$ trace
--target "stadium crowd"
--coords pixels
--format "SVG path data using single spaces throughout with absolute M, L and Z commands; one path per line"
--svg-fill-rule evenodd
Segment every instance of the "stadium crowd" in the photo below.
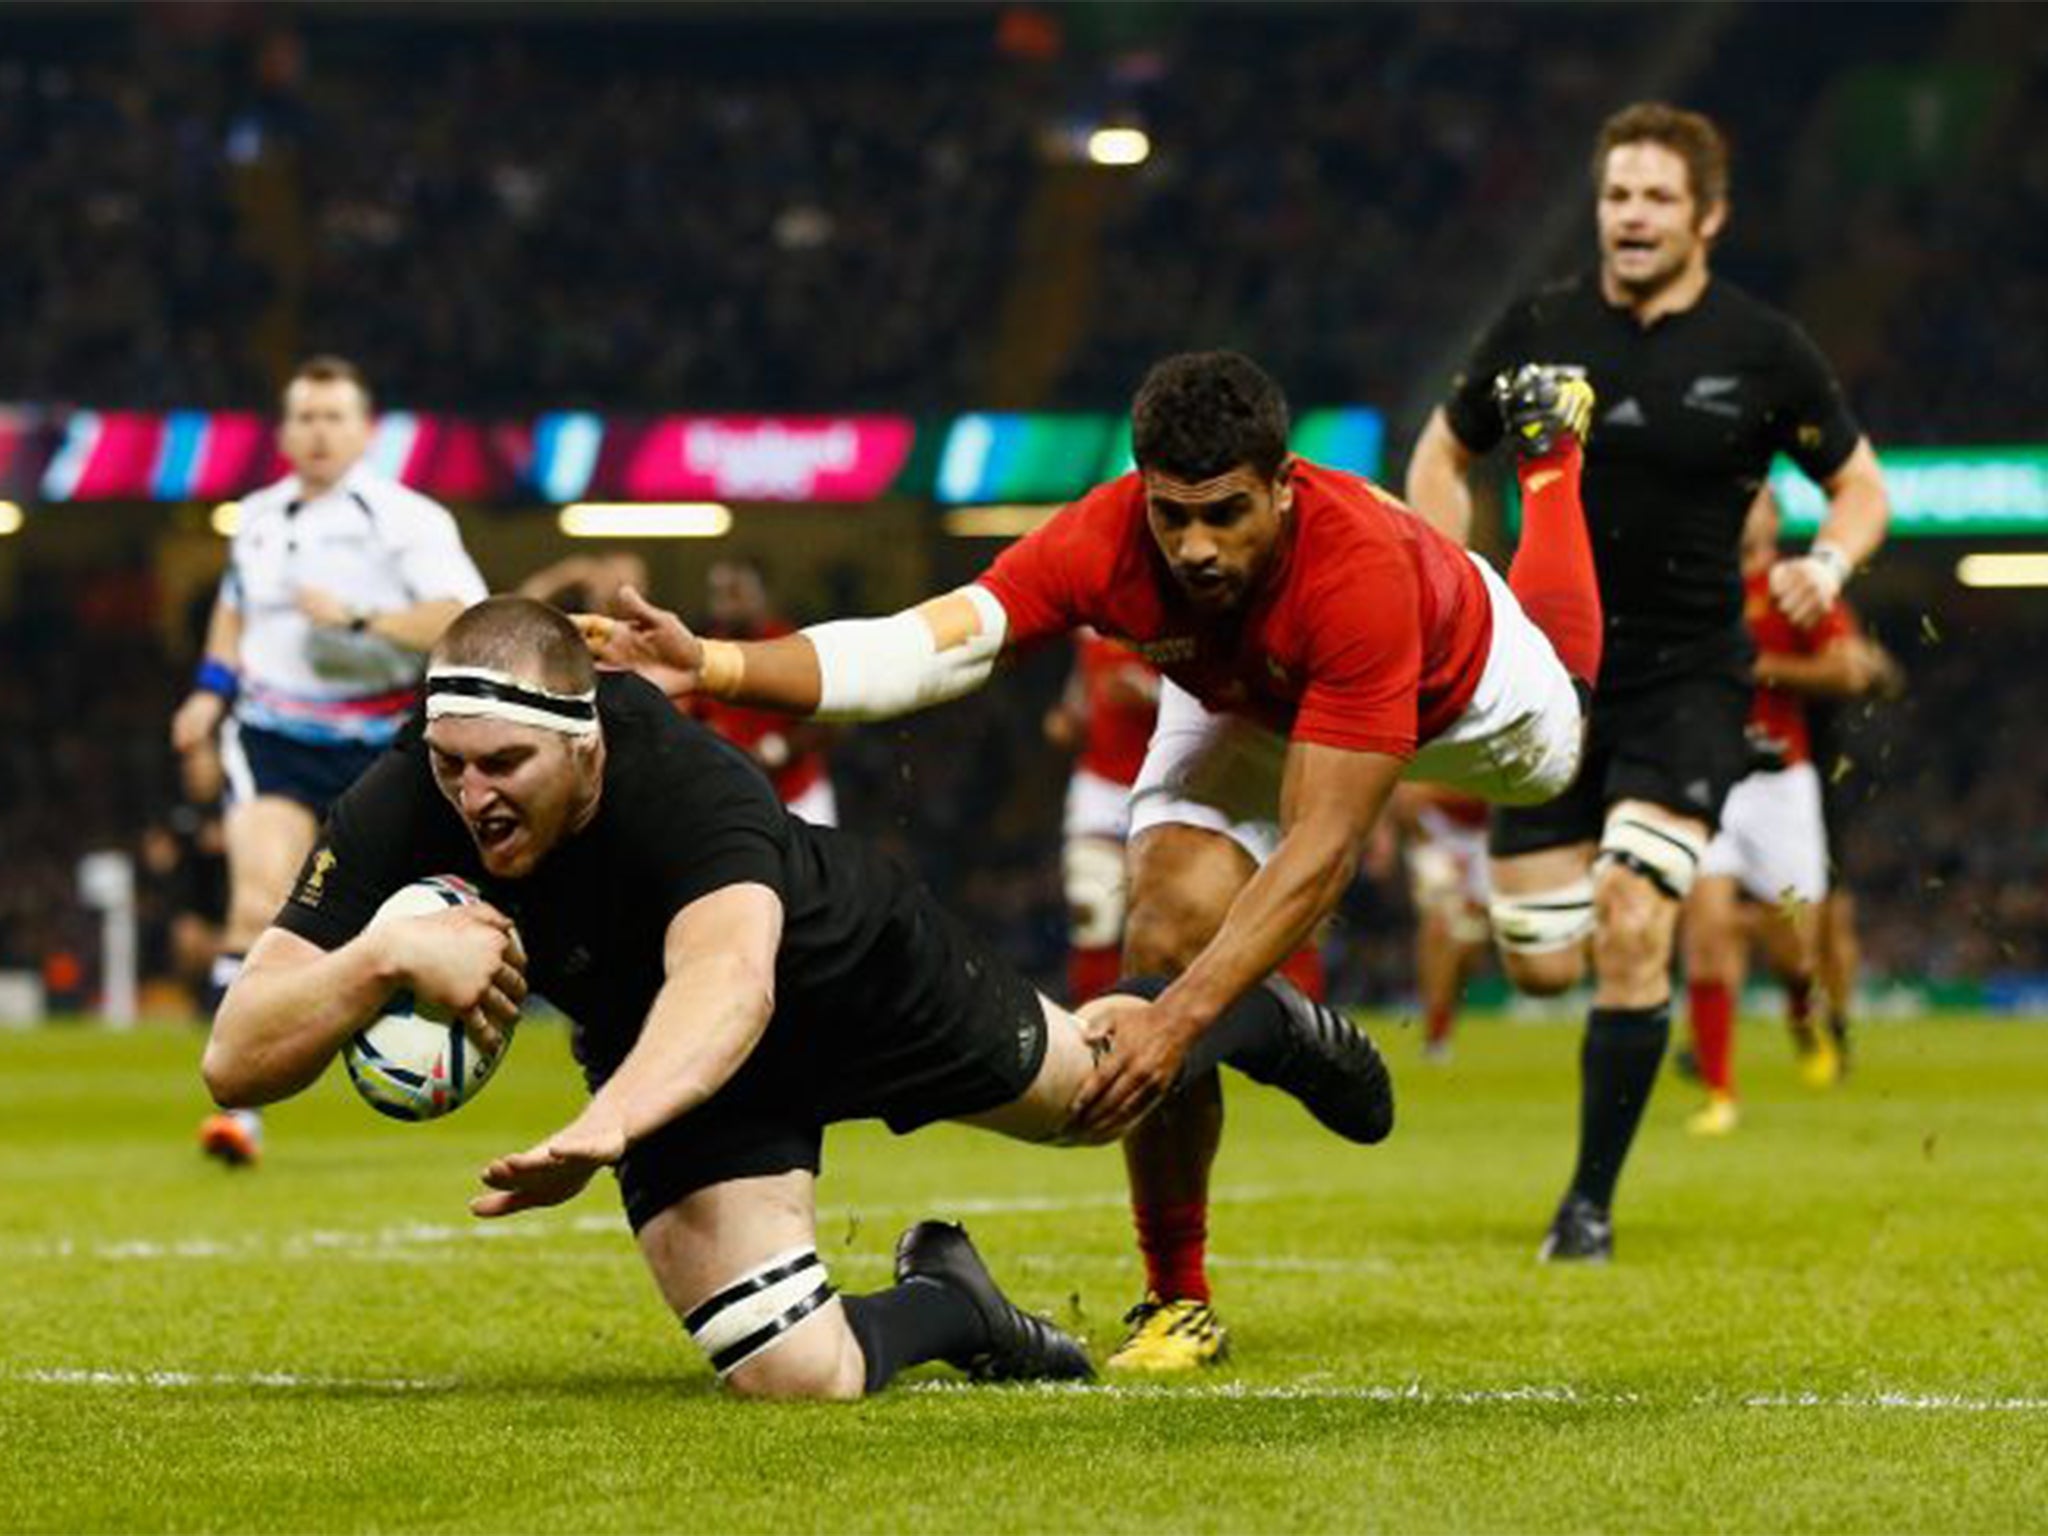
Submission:
M 360 359 L 387 400 L 483 409 L 575 404 L 720 408 L 956 407 L 982 400 L 1049 123 L 1127 114 L 1151 128 L 1159 152 L 1107 198 L 1094 294 L 1047 403 L 1119 406 L 1146 362 L 1186 344 L 1242 344 L 1270 365 L 1298 399 L 1414 400 L 1531 251 L 1562 188 L 1580 206 L 1583 146 L 1622 73 L 1658 46 L 1655 11 L 1530 7 L 1217 10 L 1111 48 L 1071 19 L 1070 57 L 1002 48 L 994 10 L 784 26 L 765 34 L 657 14 L 599 28 L 562 16 L 514 27 L 302 14 L 295 34 L 185 37 L 178 7 L 112 29 L 57 16 L 0 44 L 0 401 L 267 407 L 278 367 L 264 347 L 332 347 Z M 1697 74 L 1699 102 L 1731 124 L 1739 165 L 1726 271 L 1801 312 L 1846 270 L 1874 306 L 1870 346 L 1821 335 L 1879 443 L 2029 440 L 2048 417 L 2048 378 L 2009 337 L 2041 332 L 2048 180 L 2048 54 L 1987 55 L 1979 8 L 1899 6 L 1872 24 L 1863 86 L 1808 93 L 1830 38 L 1764 6 L 1737 11 L 1724 42 L 1755 67 Z M 1865 738 L 1881 771 L 1843 863 L 1864 900 L 1871 970 L 1943 976 L 2048 969 L 2048 841 L 2035 784 L 2044 731 L 2003 631 L 1944 624 L 1940 643 L 1910 644 L 1918 615 L 1899 614 L 1913 693 L 1872 720 Z M 174 782 L 162 729 L 190 658 L 162 653 L 144 575 L 19 582 L 0 620 L 0 968 L 92 951 L 92 925 L 75 901 L 77 855 L 93 846 L 133 845 Z M 850 824 L 880 833 L 1042 979 L 1059 968 L 1058 763 L 1035 737 L 1049 673 L 1023 708 L 998 691 L 910 725 L 850 734 L 835 761 Z M 1404 896 L 1389 889 L 1332 940 L 1352 990 L 1382 1001 L 1406 985 Z M 1849 176 L 1859 110 L 1907 122 L 1928 101 L 1922 151 Z M 1585 251 L 1576 214 L 1551 247 L 1560 261 Z M 1262 55 L 1257 89 L 1229 61 L 1248 48 Z

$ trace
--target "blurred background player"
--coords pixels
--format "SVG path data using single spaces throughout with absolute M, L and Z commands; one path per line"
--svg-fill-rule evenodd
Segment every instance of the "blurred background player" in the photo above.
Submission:
M 487 590 L 447 509 L 364 464 L 372 438 L 372 401 L 361 373 L 343 358 L 316 357 L 299 366 L 286 387 L 278 443 L 293 473 L 243 499 L 194 687 L 172 719 L 172 744 L 182 755 L 211 751 L 216 731 L 227 790 L 225 833 L 230 892 L 223 939 L 205 1002 L 210 1015 L 239 970 L 242 957 L 280 909 L 329 805 L 388 745 L 413 707 L 426 653 L 457 614 Z M 253 1110 L 207 1116 L 199 1131 L 203 1150 L 231 1165 L 250 1164 L 261 1151 L 261 1122 Z
M 1119 975 L 1127 897 L 1125 849 L 1129 823 L 1129 793 L 1141 767 L 1157 715 L 1160 673 L 1134 651 L 1085 627 L 1075 632 L 1075 663 L 1061 698 L 1044 718 L 1045 735 L 1056 746 L 1075 755 L 1063 812 L 1062 870 L 1069 925 L 1067 979 L 1070 1007 L 1108 991 Z
M 1728 152 L 1719 128 L 1702 115 L 1651 102 L 1622 109 L 1603 124 L 1593 152 L 1599 268 L 1514 302 L 1485 333 L 1417 443 L 1406 480 L 1412 506 L 1460 537 L 1471 528 L 1470 469 L 1505 433 L 1490 385 L 1502 371 L 1536 359 L 1582 367 L 1601 402 L 1586 452 L 1584 498 L 1606 621 L 1584 767 L 1571 791 L 1542 806 L 1503 809 L 1492 825 L 1493 922 L 1509 977 L 1524 990 L 1550 996 L 1577 984 L 1590 964 L 1596 982 L 1582 1052 L 1578 1158 L 1539 1253 L 1544 1260 L 1604 1260 L 1612 1254 L 1611 1201 L 1668 1042 L 1676 920 L 1729 789 L 1747 770 L 1748 647 L 1737 553 L 1744 516 L 1778 451 L 1825 489 L 1829 509 L 1810 553 L 1772 569 L 1772 598 L 1797 622 L 1815 621 L 1884 538 L 1888 508 L 1876 458 L 1820 353 L 1791 320 L 1709 272 L 1709 252 L 1728 221 Z
M 595 554 L 574 554 L 558 560 L 529 576 L 518 588 L 518 595 L 548 603 L 567 613 L 586 612 L 607 613 L 621 588 L 628 585 L 645 592 L 650 585 L 646 560 L 629 550 Z
M 838 806 L 824 748 L 830 734 L 826 728 L 779 711 L 735 704 L 699 693 L 689 703 L 690 712 L 747 755 L 768 775 L 780 799 L 794 814 L 817 826 L 838 826 Z M 735 641 L 765 640 L 796 633 L 795 628 L 773 610 L 762 569 L 749 558 L 727 556 L 714 564 L 707 575 L 707 615 L 703 635 Z
M 1871 681 L 1866 655 L 1839 600 L 1812 624 L 1793 624 L 1770 598 L 1769 574 L 1778 557 L 1779 509 L 1768 487 L 1752 505 L 1743 534 L 1744 615 L 1756 648 L 1754 689 L 1747 732 L 1757 767 L 1731 789 L 1684 914 L 1688 1010 L 1698 1071 L 1708 1100 L 1687 1122 L 1694 1135 L 1730 1134 L 1740 1121 L 1733 1075 L 1734 1020 L 1753 936 L 1786 989 L 1790 1020 L 1808 1084 L 1828 1087 L 1839 1074 L 1839 1058 L 1831 1040 L 1811 1028 L 1810 1009 L 1818 957 L 1819 923 L 1828 885 L 1829 852 L 1823 817 L 1821 781 L 1813 760 L 1806 716 L 1809 698 L 1853 696 Z
M 1466 980 L 1483 959 L 1490 935 L 1486 842 L 1488 810 L 1483 801 L 1429 784 L 1403 785 L 1392 805 L 1402 833 L 1402 851 L 1416 923 L 1415 946 L 1416 990 L 1425 1015 L 1424 1061 L 1447 1063 Z
M 1889 650 L 1864 630 L 1853 610 L 1845 610 L 1846 620 L 1859 650 L 1868 687 L 1857 699 L 1814 698 L 1807 701 L 1806 718 L 1812 756 L 1820 783 L 1823 819 L 1830 856 L 1830 880 L 1818 921 L 1817 979 L 1826 1010 L 1824 1023 L 1837 1076 L 1848 1072 L 1851 1060 L 1851 1021 L 1861 963 L 1855 894 L 1847 886 L 1843 862 L 1849 827 L 1875 793 L 1873 753 L 1861 749 L 1855 728 L 1886 702 L 1897 700 L 1905 690 L 1905 673 Z

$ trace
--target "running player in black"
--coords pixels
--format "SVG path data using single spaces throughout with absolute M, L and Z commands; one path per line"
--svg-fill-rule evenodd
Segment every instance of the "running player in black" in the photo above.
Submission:
M 1728 789 L 1748 768 L 1743 730 L 1751 667 L 1737 551 L 1744 514 L 1781 450 L 1826 490 L 1830 510 L 1810 552 L 1773 569 L 1772 596 L 1796 623 L 1812 623 L 1882 540 L 1889 515 L 1876 459 L 1819 352 L 1791 320 L 1708 272 L 1710 248 L 1728 220 L 1726 143 L 1709 119 L 1660 104 L 1636 104 L 1604 124 L 1594 152 L 1599 269 L 1514 303 L 1484 336 L 1419 441 L 1406 480 L 1412 505 L 1460 536 L 1470 527 L 1469 470 L 1504 434 L 1491 386 L 1498 375 L 1530 362 L 1575 365 L 1587 373 L 1601 405 L 1586 450 L 1583 491 L 1605 615 L 1604 648 L 1584 767 L 1574 789 L 1546 805 L 1498 813 L 1492 833 L 1493 922 L 1510 976 L 1527 991 L 1556 994 L 1581 979 L 1590 956 L 1596 986 L 1583 1051 L 1578 1164 L 1540 1252 L 1545 1259 L 1609 1258 L 1613 1193 L 1667 1043 L 1675 921 Z
M 958 1226 L 920 1222 L 899 1242 L 894 1288 L 837 1299 L 815 1252 L 814 1186 L 826 1123 L 875 1116 L 900 1133 L 949 1117 L 1034 1142 L 1074 1139 L 1072 1106 L 1093 1079 L 1103 1046 L 975 941 L 905 873 L 859 840 L 791 818 L 755 766 L 633 675 L 597 673 L 578 630 L 559 611 L 525 598 L 493 598 L 464 612 L 437 647 L 427 673 L 425 717 L 339 800 L 287 903 L 222 1005 L 203 1066 L 209 1088 L 224 1106 L 268 1102 L 301 1091 L 397 988 L 455 1012 L 483 1049 L 498 1050 L 530 982 L 570 1016 L 592 1099 L 571 1123 L 529 1150 L 493 1161 L 472 1210 L 493 1218 L 574 1198 L 602 1167 L 615 1166 L 629 1220 L 660 1289 L 730 1387 L 752 1396 L 847 1398 L 880 1388 L 903 1366 L 939 1358 L 991 1378 L 1068 1378 L 1090 1373 L 1078 1343 L 1003 1297 Z M 1294 1092 L 1325 1124 L 1356 1141 L 1380 1140 L 1392 1126 L 1385 1067 L 1365 1037 L 1281 983 L 1256 989 L 1219 1022 L 1216 1059 Z M 478 885 L 485 900 L 415 918 L 371 922 L 383 899 L 408 881 L 442 872 Z

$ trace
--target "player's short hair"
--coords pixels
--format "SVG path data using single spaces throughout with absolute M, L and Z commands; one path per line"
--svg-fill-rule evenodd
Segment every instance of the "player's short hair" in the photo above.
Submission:
M 362 372 L 352 361 L 334 354 L 317 354 L 301 362 L 286 383 L 285 394 L 295 383 L 349 383 L 357 389 L 366 412 L 373 410 L 373 395 Z
M 579 630 L 559 609 L 531 598 L 503 595 L 489 597 L 469 607 L 455 619 L 434 647 L 431 661 L 437 665 L 484 668 L 530 678 L 543 688 L 558 693 L 584 693 L 595 687 L 595 665 Z
M 1637 143 L 1655 143 L 1677 155 L 1687 166 L 1690 187 L 1700 214 L 1727 200 L 1729 189 L 1729 153 L 1727 141 L 1718 126 L 1705 115 L 1661 102 L 1638 102 L 1616 112 L 1604 122 L 1598 134 L 1591 169 L 1596 191 L 1603 183 L 1609 154 L 1616 148 Z
M 1187 481 L 1206 480 L 1247 464 L 1264 479 L 1274 478 L 1287 457 L 1290 422 L 1288 404 L 1278 384 L 1252 360 L 1234 351 L 1180 353 L 1155 364 L 1141 384 L 1132 407 L 1133 454 L 1137 465 Z

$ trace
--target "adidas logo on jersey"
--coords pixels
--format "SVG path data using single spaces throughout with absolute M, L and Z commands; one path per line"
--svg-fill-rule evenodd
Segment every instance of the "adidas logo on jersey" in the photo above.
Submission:
M 1740 385 L 1739 377 L 1707 375 L 1694 378 L 1682 402 L 1687 408 L 1725 417 L 1735 417 L 1741 415 L 1741 406 L 1731 397 Z
M 1646 417 L 1638 401 L 1633 397 L 1627 397 L 1614 405 L 1603 417 L 1603 424 L 1610 427 L 1621 426 L 1640 427 L 1646 425 Z

